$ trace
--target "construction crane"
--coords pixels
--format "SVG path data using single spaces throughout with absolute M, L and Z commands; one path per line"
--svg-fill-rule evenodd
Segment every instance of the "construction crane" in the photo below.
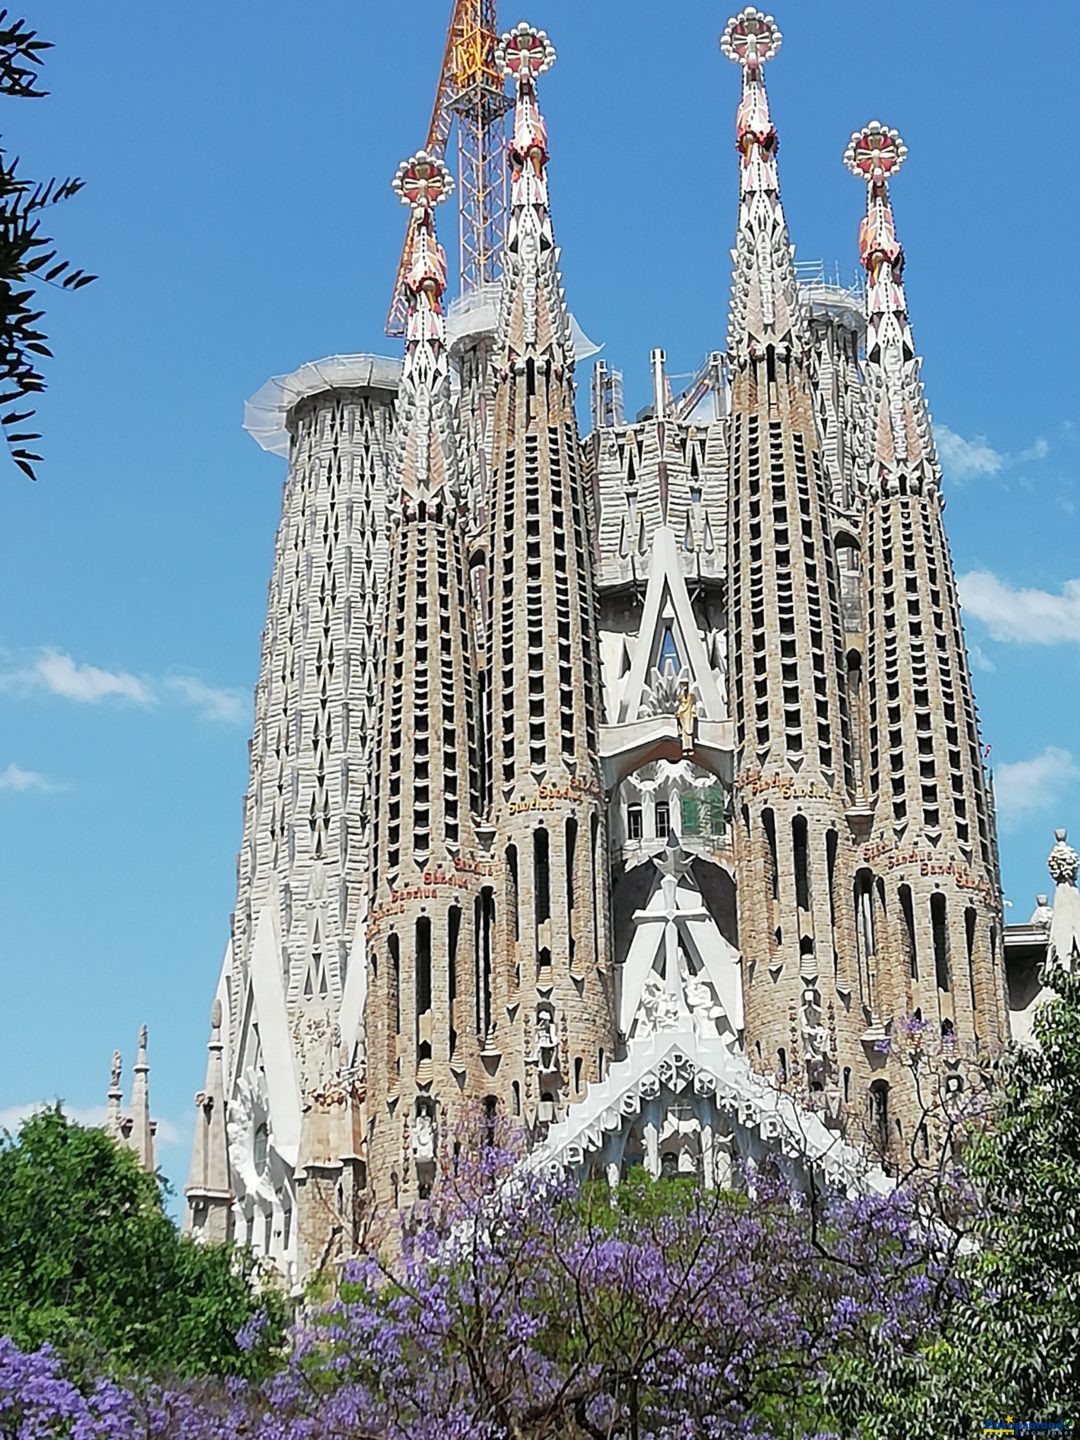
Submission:
M 455 120 L 457 121 L 460 282 L 462 294 L 499 279 L 506 220 L 505 115 L 511 104 L 493 58 L 498 39 L 497 0 L 455 0 L 425 147 L 430 155 L 445 158 Z M 406 310 L 404 279 L 410 258 L 414 222 L 410 220 L 400 261 L 386 327 L 387 336 L 404 335 Z

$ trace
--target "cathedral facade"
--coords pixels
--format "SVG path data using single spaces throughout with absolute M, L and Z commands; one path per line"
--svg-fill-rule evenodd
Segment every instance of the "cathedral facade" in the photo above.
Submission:
M 405 358 L 336 357 L 272 381 L 249 407 L 249 430 L 289 460 L 258 682 L 235 912 L 216 996 L 186 1211 L 192 1233 L 252 1243 L 297 1284 L 365 1242 L 373 1219 L 422 1205 L 470 1115 L 509 1120 L 529 1136 L 531 1161 L 620 1178 L 632 1165 L 725 1185 L 738 1165 L 770 1155 L 839 1187 L 877 1187 L 936 1152 L 936 1085 L 963 1086 L 963 1059 L 1008 1041 L 1004 930 L 993 813 L 942 510 L 941 475 L 911 332 L 889 187 L 907 154 L 898 134 L 874 121 L 853 135 L 843 159 L 866 193 L 856 242 L 866 284 L 854 291 L 795 266 L 763 73 L 781 43 L 775 22 L 751 6 L 728 22 L 720 47 L 742 74 L 730 175 L 737 212 L 728 336 L 686 392 L 672 391 L 661 350 L 651 352 L 652 405 L 628 423 L 617 371 L 595 366 L 589 436 L 578 434 L 575 369 L 591 349 L 566 307 L 552 218 L 548 134 L 538 92 L 556 54 L 546 34 L 523 24 L 503 37 L 496 58 L 514 88 L 509 214 L 500 286 L 450 304 L 436 213 L 454 185 L 442 160 L 418 151 L 393 178 L 412 223 Z

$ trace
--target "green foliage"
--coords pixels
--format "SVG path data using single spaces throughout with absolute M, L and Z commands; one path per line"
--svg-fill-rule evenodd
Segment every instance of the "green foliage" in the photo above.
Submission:
M 994 1122 L 967 1144 L 963 1160 L 978 1199 L 973 1222 L 937 1304 L 939 1323 L 916 1355 L 903 1355 L 883 1345 L 881 1365 L 870 1371 L 854 1358 L 838 1355 L 831 1379 L 831 1402 L 861 1440 L 904 1440 L 911 1435 L 932 1435 L 947 1440 L 981 1434 L 981 1422 L 1010 1415 L 1026 1421 L 1056 1420 L 1080 1414 L 1080 978 L 1055 967 L 1046 978 L 1053 995 L 1033 1020 L 1038 1048 L 1016 1048 L 1002 1065 Z
M 84 183 L 77 178 L 36 182 L 19 174 L 19 162 L 0 145 L 0 424 L 16 465 L 32 480 L 41 455 L 29 447 L 41 438 L 38 432 L 21 428 L 34 417 L 33 408 L 19 408 L 21 401 L 46 389 L 39 361 L 52 355 L 40 325 L 44 312 L 37 305 L 38 286 L 47 285 L 66 291 L 79 290 L 96 278 L 60 259 L 52 238 L 42 232 L 43 212 L 78 193 Z M 48 93 L 39 88 L 39 68 L 50 43 L 40 39 L 24 20 L 13 18 L 6 9 L 0 10 L 0 96 L 36 99 Z
M 82 1368 L 104 1367 L 115 1373 L 191 1376 L 262 1373 L 280 1346 L 287 1316 L 286 1298 L 274 1289 L 258 1289 L 261 1277 L 252 1254 L 227 1246 L 202 1245 L 180 1235 L 163 1208 L 164 1182 L 143 1172 L 135 1157 L 102 1131 L 76 1126 L 56 1107 L 28 1117 L 16 1138 L 6 1134 L 0 1142 L 0 1330 L 28 1350 L 50 1341 Z M 237 1346 L 236 1334 L 264 1310 L 268 1319 L 248 1351 Z

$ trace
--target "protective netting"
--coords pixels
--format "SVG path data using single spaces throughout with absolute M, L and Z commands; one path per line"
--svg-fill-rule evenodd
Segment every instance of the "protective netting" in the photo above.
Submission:
M 297 402 L 307 396 L 329 390 L 356 388 L 369 388 L 397 391 L 402 365 L 401 359 L 362 354 L 330 357 L 304 364 L 292 373 L 272 377 L 245 403 L 243 427 L 264 450 L 289 457 L 289 437 L 286 424 L 287 414 Z

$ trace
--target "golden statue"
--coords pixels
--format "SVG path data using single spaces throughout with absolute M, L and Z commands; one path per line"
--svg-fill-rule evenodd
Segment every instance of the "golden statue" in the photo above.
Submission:
M 682 679 L 680 682 L 675 714 L 679 726 L 682 754 L 687 757 L 693 751 L 696 710 L 696 701 L 686 679 Z

